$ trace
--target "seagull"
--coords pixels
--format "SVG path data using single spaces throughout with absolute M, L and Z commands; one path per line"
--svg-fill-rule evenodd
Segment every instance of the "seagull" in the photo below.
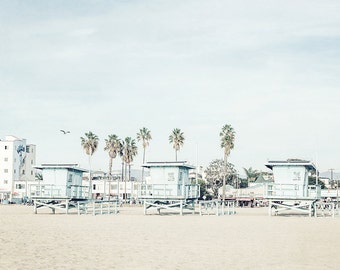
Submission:
M 63 134 L 71 133 L 70 132 L 70 131 L 60 130 Z

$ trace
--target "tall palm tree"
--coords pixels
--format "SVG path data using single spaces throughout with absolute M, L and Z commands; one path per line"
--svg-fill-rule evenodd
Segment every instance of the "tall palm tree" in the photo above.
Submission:
M 223 126 L 221 132 L 220 131 L 221 146 L 224 150 L 224 162 L 223 191 L 223 201 L 225 201 L 226 188 L 226 184 L 227 164 L 227 159 L 229 155 L 231 150 L 234 148 L 235 132 L 231 125 L 226 124 L 226 125 Z
M 129 166 L 129 181 L 131 181 L 131 163 L 132 163 L 134 158 L 137 154 L 138 152 L 138 148 L 136 144 L 135 140 L 130 137 L 126 137 L 125 140 L 123 150 L 123 157 L 125 164 L 125 196 L 127 195 L 126 188 L 127 177 L 126 176 L 127 166 Z
M 93 198 L 92 197 L 92 184 L 91 165 L 91 158 L 94 153 L 97 149 L 99 140 L 98 136 L 93 133 L 90 131 L 87 133 L 85 133 L 85 137 L 81 137 L 81 145 L 89 157 L 89 199 Z
M 120 141 L 117 135 L 113 134 L 108 136 L 108 139 L 105 139 L 105 145 L 104 150 L 109 152 L 109 157 L 109 199 L 111 195 L 111 187 L 112 171 L 112 167 L 113 159 L 116 158 L 119 153 L 120 149 Z M 104 194 L 106 194 L 106 183 L 104 183 Z
M 170 145 L 172 143 L 175 150 L 175 156 L 177 162 L 177 153 L 183 145 L 184 143 L 185 137 L 184 139 L 184 134 L 180 129 L 176 128 L 172 131 L 172 132 L 170 136 L 169 137 L 169 141 Z
M 145 162 L 145 150 L 148 145 L 149 147 L 149 142 L 152 138 L 151 135 L 150 130 L 146 129 L 148 128 L 142 127 L 144 128 L 140 129 L 139 133 L 137 133 L 137 139 L 138 141 L 142 141 L 143 149 L 143 165 Z M 144 180 L 144 167 L 142 167 L 142 183 Z

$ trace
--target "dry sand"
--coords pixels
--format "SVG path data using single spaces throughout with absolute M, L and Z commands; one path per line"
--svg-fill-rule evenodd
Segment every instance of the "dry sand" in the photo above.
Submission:
M 52 214 L 45 212 L 33 215 L 33 207 L 13 205 L 0 205 L 0 269 L 170 269 L 340 269 L 340 218 L 310 218 L 306 216 L 282 216 L 268 217 L 266 208 L 238 208 L 235 216 L 210 216 L 166 214 L 160 216 L 156 213 L 145 216 L 141 207 L 122 207 L 117 215 L 79 215 Z

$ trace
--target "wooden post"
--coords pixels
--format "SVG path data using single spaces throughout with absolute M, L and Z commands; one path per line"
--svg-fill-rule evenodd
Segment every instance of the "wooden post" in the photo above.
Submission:
M 69 201 L 67 198 L 66 203 L 66 214 L 68 214 L 69 206 Z
M 37 200 L 34 200 L 34 214 L 37 214 Z
M 147 213 L 146 205 L 146 201 L 145 198 L 143 204 L 144 202 L 144 215 L 148 214 Z

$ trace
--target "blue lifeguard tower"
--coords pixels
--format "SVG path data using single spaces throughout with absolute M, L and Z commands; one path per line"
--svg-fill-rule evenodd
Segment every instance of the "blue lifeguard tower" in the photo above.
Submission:
M 30 194 L 31 198 L 34 202 L 34 212 L 37 213 L 37 209 L 46 207 L 51 209 L 54 214 L 57 209 L 62 210 L 68 213 L 69 209 L 77 207 L 78 203 L 87 201 L 88 195 L 88 187 L 82 185 L 82 179 L 83 173 L 87 171 L 78 167 L 78 164 L 43 164 L 40 166 L 35 166 L 35 168 L 41 170 L 43 179 L 39 184 L 30 185 Z
M 293 210 L 309 214 L 311 217 L 315 208 L 315 204 L 321 197 L 321 190 L 319 185 L 308 185 L 308 179 L 311 174 L 316 174 L 317 169 L 313 163 L 309 161 L 297 159 L 289 159 L 285 161 L 269 161 L 264 165 L 273 171 L 274 183 L 268 184 L 266 198 L 269 202 L 269 215 L 275 214 L 276 215 L 280 212 L 288 210 Z
M 148 162 L 142 165 L 142 167 L 149 169 L 150 176 L 146 178 L 146 182 L 140 185 L 138 193 L 138 199 L 144 202 L 144 214 L 147 214 L 147 209 L 154 207 L 160 212 L 161 209 L 179 209 L 180 214 L 183 215 L 183 209 L 189 209 L 194 211 L 194 202 L 199 198 L 200 192 L 199 184 L 192 184 L 189 178 L 189 170 L 196 168 L 182 161 L 178 162 L 175 162 Z

